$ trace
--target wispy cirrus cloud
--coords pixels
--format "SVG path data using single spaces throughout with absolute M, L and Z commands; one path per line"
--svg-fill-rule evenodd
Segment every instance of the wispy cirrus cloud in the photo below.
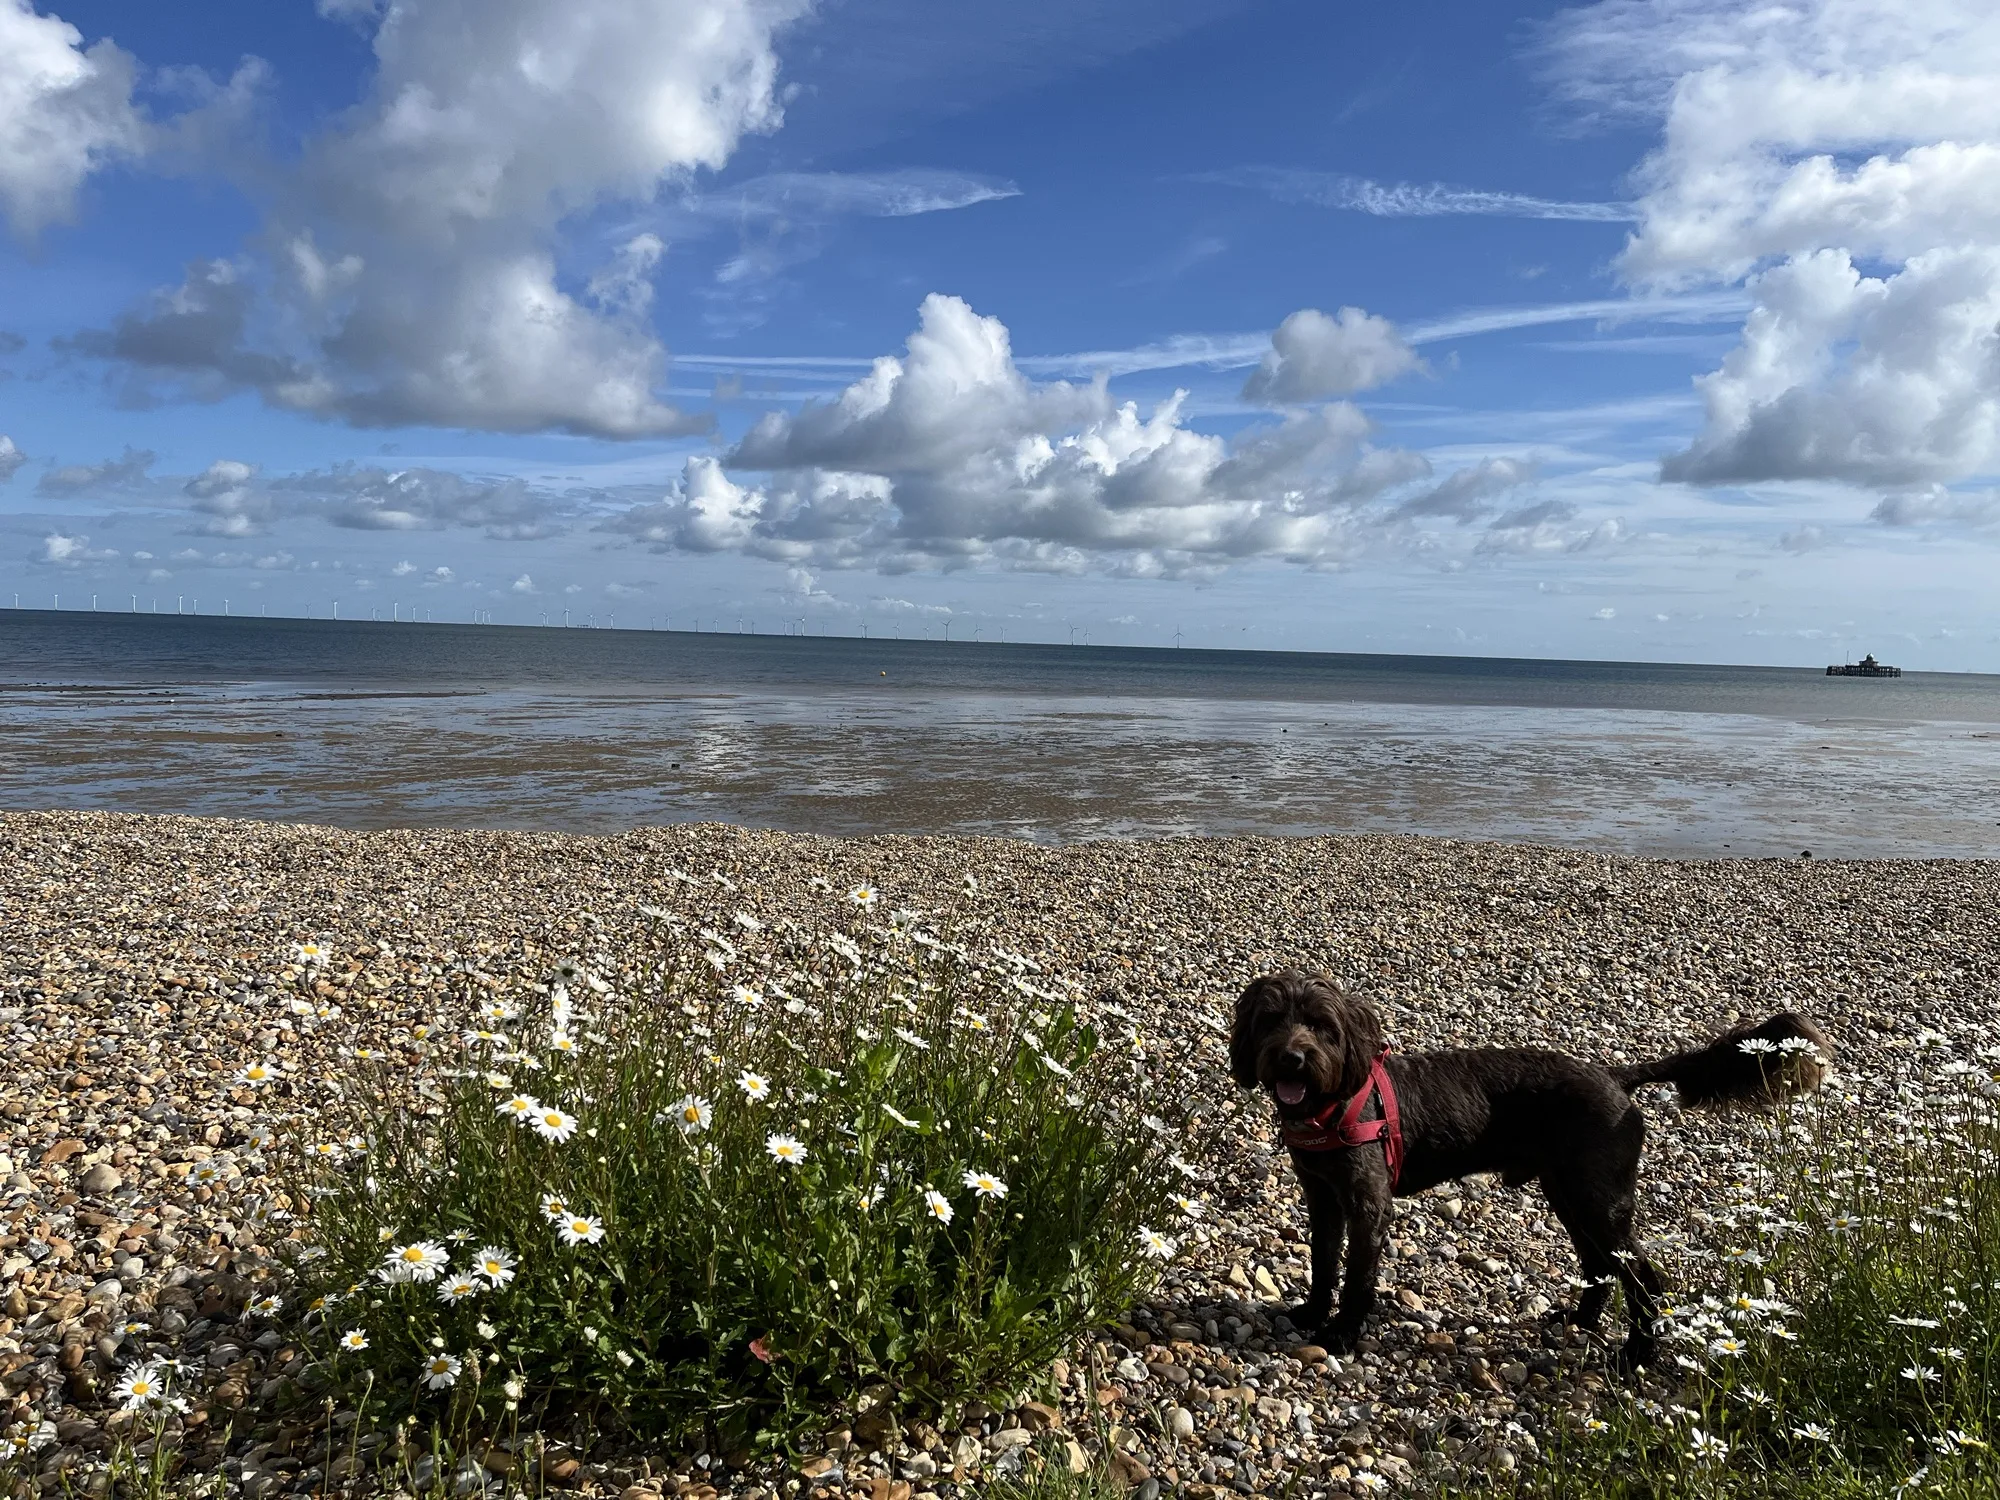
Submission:
M 1471 309 L 1400 327 L 1402 341 L 1414 346 L 1524 328 L 1584 322 L 1618 326 L 1652 323 L 1693 324 L 1736 321 L 1752 304 L 1747 293 L 1735 289 L 1667 296 L 1614 298 Z M 1041 375 L 1088 375 L 1101 372 L 1111 377 L 1151 371 L 1199 368 L 1221 372 L 1258 365 L 1271 350 L 1270 333 L 1226 333 L 1222 334 L 1185 334 L 1121 350 L 1098 350 L 1018 358 L 1019 368 Z
M 1464 215 L 1608 223 L 1633 222 L 1639 217 L 1634 204 L 1560 200 L 1510 192 L 1458 187 L 1444 184 L 1384 183 L 1357 175 L 1265 166 L 1250 166 L 1194 175 L 1192 181 L 1259 192 L 1280 202 L 1364 213 L 1379 217 L 1430 217 Z
M 965 208 L 981 203 L 1021 196 L 1021 189 L 1009 180 L 988 175 L 935 169 L 908 168 L 879 172 L 785 172 L 760 175 L 730 187 L 690 197 L 681 208 L 699 217 L 727 221 L 750 218 L 906 217 Z

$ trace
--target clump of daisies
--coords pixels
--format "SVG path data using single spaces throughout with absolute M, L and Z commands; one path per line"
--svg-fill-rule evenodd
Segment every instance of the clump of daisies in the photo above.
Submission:
M 1079 991 L 1020 955 L 962 944 L 899 893 L 826 881 L 827 926 L 815 932 L 760 916 L 731 879 L 676 878 L 680 909 L 649 907 L 621 952 L 594 949 L 511 985 L 467 963 L 443 1015 L 427 996 L 427 1046 L 382 1070 L 381 1087 L 349 1090 L 357 1118 L 316 1127 L 316 1139 L 352 1139 L 356 1150 L 316 1154 L 303 1148 L 311 1246 L 285 1305 L 302 1308 L 334 1377 L 497 1419 L 510 1409 L 576 1413 L 604 1402 L 653 1431 L 695 1433 L 737 1446 L 780 1445 L 823 1424 L 858 1389 L 888 1386 L 912 1412 L 1003 1390 L 1127 1308 L 1194 1234 L 1202 1183 L 1187 1162 L 1186 1109 L 1158 1079 L 1203 1077 L 1191 1059 L 1136 1058 L 1129 1017 L 1079 1005 Z
M 1919 1027 L 1813 1096 L 1789 1098 L 1758 1123 L 1694 1220 L 1699 1248 L 1680 1269 L 1689 1290 L 1662 1305 L 1663 1383 L 1564 1425 L 1540 1463 L 1525 1470 L 1524 1494 L 1579 1497 L 1685 1492 L 1732 1494 L 1730 1475 L 1756 1476 L 1739 1492 L 1773 1500 L 1838 1495 L 1936 1494 L 1956 1498 L 2000 1494 L 2000 1403 L 2000 1082 L 2000 1047 L 1974 1014 L 1949 1028 Z M 1751 1039 L 1739 1045 L 1773 1069 L 1825 1071 L 1809 1042 Z

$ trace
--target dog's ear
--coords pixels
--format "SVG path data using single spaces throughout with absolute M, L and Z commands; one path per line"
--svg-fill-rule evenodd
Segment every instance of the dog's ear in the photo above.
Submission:
M 1341 992 L 1340 1004 L 1342 1045 L 1341 1058 L 1343 1076 L 1342 1091 L 1349 1094 L 1359 1091 L 1365 1084 L 1372 1066 L 1382 1049 L 1383 1035 L 1380 1019 L 1374 1008 L 1356 995 Z
M 1236 1002 L 1229 1046 L 1229 1063 L 1231 1076 L 1243 1088 L 1255 1088 L 1259 1082 L 1257 1066 L 1261 1029 L 1259 1022 L 1271 984 L 1269 977 L 1259 977 L 1246 987 Z

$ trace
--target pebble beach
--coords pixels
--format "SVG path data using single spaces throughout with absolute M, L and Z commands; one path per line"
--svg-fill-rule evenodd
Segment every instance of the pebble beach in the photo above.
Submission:
M 1990 1040 L 2000 1020 L 2000 862 L 1656 859 L 1536 847 L 1379 836 L 1108 841 L 1058 847 L 967 837 L 824 838 L 701 824 L 598 837 L 471 831 L 349 831 L 272 823 L 89 813 L 0 813 L 0 1026 L 8 1068 L 0 1093 L 0 1433 L 50 1424 L 31 1465 L 36 1493 L 57 1493 L 131 1426 L 108 1395 L 115 1373 L 141 1356 L 179 1360 L 193 1404 L 180 1441 L 254 1500 L 358 1478 L 328 1471 L 325 1412 L 287 1398 L 309 1372 L 281 1327 L 239 1318 L 278 1265 L 271 1209 L 284 1190 L 264 1146 L 279 1114 L 312 1111 L 358 1049 L 379 1048 L 461 955 L 525 982 L 560 957 L 618 941 L 644 903 L 691 899 L 669 870 L 727 876 L 730 902 L 771 918 L 820 919 L 834 890 L 869 881 L 894 905 L 926 910 L 976 876 L 980 897 L 961 923 L 1127 1009 L 1212 1099 L 1201 1230 L 1132 1318 L 1034 1382 L 1037 1399 L 955 1413 L 874 1443 L 843 1429 L 822 1453 L 788 1469 L 728 1469 L 706 1454 L 556 1450 L 535 1456 L 544 1482 L 600 1495 L 867 1495 L 876 1500 L 973 1495 L 1010 1450 L 1054 1432 L 1080 1464 L 1104 1452 L 1134 1494 L 1365 1494 L 1507 1461 L 1510 1445 L 1592 1405 L 1610 1382 L 1604 1341 L 1545 1333 L 1541 1318 L 1569 1296 L 1574 1254 L 1537 1193 L 1475 1180 L 1399 1202 L 1377 1320 L 1356 1357 L 1332 1360 L 1280 1317 L 1305 1289 L 1303 1209 L 1266 1103 L 1228 1082 L 1220 1047 L 1233 997 L 1255 973 L 1296 963 L 1366 988 L 1397 1048 L 1532 1044 L 1608 1061 L 1639 1060 L 1780 1008 L 1805 1012 L 1833 1039 L 1845 1088 L 1926 1031 Z M 1700 1284 L 1709 1227 L 1726 1219 L 1764 1126 L 1751 1117 L 1682 1115 L 1665 1091 L 1652 1091 L 1640 1228 L 1671 1283 Z M 277 1004 L 294 944 L 324 944 L 323 1015 L 301 1019 Z M 278 1091 L 245 1088 L 238 1072 L 268 1058 L 283 1075 Z M 511 1488 L 528 1455 L 494 1453 L 487 1469 Z

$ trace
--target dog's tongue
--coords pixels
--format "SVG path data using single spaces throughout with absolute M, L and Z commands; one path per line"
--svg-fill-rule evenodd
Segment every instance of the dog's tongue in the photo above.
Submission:
M 1292 1081 L 1273 1084 L 1273 1092 L 1279 1101 L 1287 1105 L 1296 1105 L 1304 1101 L 1307 1087 L 1301 1082 Z

